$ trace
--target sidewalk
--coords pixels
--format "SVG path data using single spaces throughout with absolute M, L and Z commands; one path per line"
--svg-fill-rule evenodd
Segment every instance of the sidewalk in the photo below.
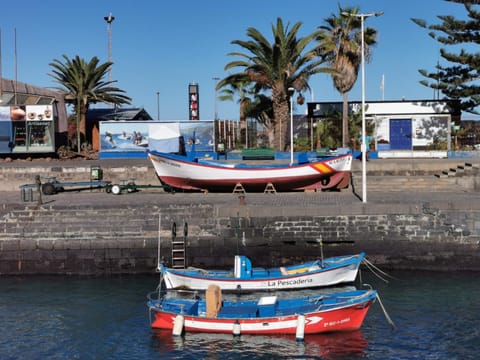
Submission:
M 224 193 L 167 193 L 157 190 L 143 190 L 133 193 L 124 193 L 116 195 L 95 189 L 90 190 L 61 192 L 54 195 L 42 195 L 43 206 L 56 208 L 75 207 L 122 207 L 167 206 L 195 204 L 212 205 L 224 208 L 229 208 L 233 211 L 246 208 L 251 209 L 270 208 L 272 215 L 280 213 L 294 215 L 298 212 L 316 214 L 326 214 L 337 215 L 363 212 L 367 214 L 391 213 L 397 211 L 401 213 L 410 208 L 429 206 L 444 209 L 480 209 L 480 192 L 383 192 L 373 191 L 367 194 L 367 202 L 363 203 L 359 195 L 354 194 L 352 189 L 348 188 L 338 192 L 315 192 L 309 193 L 301 192 L 279 193 L 274 194 L 252 193 L 244 194 L 244 206 L 238 194 Z M 36 205 L 36 193 L 33 192 L 34 202 L 22 202 L 20 190 L 17 192 L 0 192 L 0 196 L 4 207 L 13 208 L 21 208 Z

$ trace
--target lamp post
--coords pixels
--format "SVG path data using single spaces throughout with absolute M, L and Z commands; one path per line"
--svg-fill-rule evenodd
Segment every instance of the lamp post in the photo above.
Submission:
M 110 12 L 109 16 L 104 17 L 104 19 L 107 23 L 108 39 L 108 61 L 112 63 L 112 46 L 111 42 L 112 34 L 112 22 L 113 22 L 115 18 Z M 110 82 L 112 81 L 111 72 L 111 67 L 110 65 L 108 72 L 108 81 Z
M 293 95 L 295 90 L 293 87 L 289 87 L 288 90 L 288 94 L 290 98 L 290 166 L 294 165 L 293 164 L 293 155 L 294 151 L 293 140 Z
M 157 97 L 157 120 L 160 120 L 160 96 L 159 98 L 160 92 L 158 92 L 156 93 Z
M 365 18 L 375 16 L 377 17 L 382 15 L 384 11 L 379 11 L 381 12 L 357 14 L 357 13 L 342 12 L 342 15 L 360 18 L 361 24 L 361 66 L 362 88 L 362 142 L 361 146 L 362 158 L 362 202 L 365 203 L 367 202 L 367 198 L 366 159 L 366 153 L 367 149 L 366 138 L 365 111 L 365 57 L 364 22 Z
M 218 149 L 218 144 L 220 141 L 222 137 L 221 136 L 221 126 L 219 121 L 218 120 L 218 114 L 217 95 L 217 87 L 218 81 L 221 79 L 218 77 L 213 77 L 212 80 L 214 80 L 215 84 L 214 89 L 214 127 L 215 129 L 215 122 L 218 122 L 218 139 L 214 139 L 214 143 L 217 143 L 217 147 Z M 215 135 L 215 131 L 214 129 L 214 133 Z
M 218 77 L 214 77 L 211 79 L 215 81 L 214 94 L 214 120 L 218 120 L 218 110 L 217 93 L 217 87 L 218 81 L 221 79 Z

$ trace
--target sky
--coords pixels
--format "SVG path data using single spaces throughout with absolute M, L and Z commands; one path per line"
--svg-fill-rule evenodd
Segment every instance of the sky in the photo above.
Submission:
M 429 37 L 427 31 L 412 23 L 411 18 L 420 18 L 430 23 L 439 23 L 437 15 L 451 15 L 464 19 L 466 13 L 462 5 L 454 4 L 441 0 L 307 0 L 300 2 L 281 0 L 244 0 L 240 1 L 218 0 L 177 0 L 173 1 L 151 0 L 84 0 L 77 2 L 58 0 L 4 1 L 0 15 L 1 45 L 1 77 L 43 87 L 58 86 L 49 75 L 53 70 L 49 64 L 55 59 L 61 59 L 64 54 L 71 59 L 77 55 L 89 61 L 95 55 L 102 63 L 109 60 L 108 23 L 103 19 L 111 13 L 115 18 L 111 24 L 112 80 L 132 98 L 131 107 L 144 108 L 155 120 L 170 121 L 188 120 L 188 85 L 193 82 L 199 84 L 199 120 L 212 120 L 216 110 L 220 119 L 238 119 L 238 106 L 236 102 L 215 100 L 215 78 L 224 78 L 233 72 L 224 70 L 225 65 L 238 58 L 228 54 L 246 50 L 230 42 L 234 40 L 249 40 L 246 34 L 248 27 L 256 28 L 272 42 L 272 26 L 279 17 L 286 24 L 303 23 L 298 33 L 302 37 L 311 33 L 333 14 L 338 15 L 338 7 L 359 7 L 361 13 L 384 12 L 382 16 L 366 18 L 365 26 L 377 28 L 379 41 L 373 49 L 371 61 L 365 65 L 365 101 L 434 99 L 434 91 L 418 83 L 424 78 L 418 73 L 419 68 L 433 71 L 438 61 L 443 64 L 439 52 L 441 45 Z M 310 78 L 311 93 L 304 94 L 307 101 L 342 101 L 342 96 L 334 89 L 330 75 L 319 74 Z M 352 101 L 361 101 L 361 72 L 357 81 L 348 98 Z M 295 114 L 305 113 L 306 106 L 295 105 Z M 93 107 L 105 107 L 101 104 Z

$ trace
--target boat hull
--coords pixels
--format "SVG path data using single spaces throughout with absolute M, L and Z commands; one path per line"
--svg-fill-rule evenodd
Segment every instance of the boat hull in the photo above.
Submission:
M 301 311 L 296 314 L 281 316 L 260 317 L 256 318 L 245 318 L 232 316 L 228 318 L 211 318 L 188 315 L 182 315 L 183 331 L 188 332 L 219 333 L 231 334 L 235 332 L 240 334 L 263 335 L 283 334 L 292 335 L 296 334 L 300 325 L 304 334 L 317 334 L 321 333 L 359 330 L 372 303 L 376 297 L 376 293 L 372 289 L 362 300 L 352 300 L 352 304 L 344 305 L 324 311 L 320 310 L 299 315 Z M 161 329 L 174 331 L 177 314 L 150 307 L 154 315 L 151 327 L 157 329 Z
M 275 290 L 298 289 L 337 285 L 337 284 L 353 282 L 357 276 L 359 267 L 364 257 L 363 252 L 362 254 L 337 258 L 330 262 L 331 265 L 312 271 L 288 275 L 281 275 L 280 271 L 268 271 L 262 270 L 261 273 L 268 274 L 274 273 L 276 275 L 264 276 L 256 276 L 255 268 L 249 278 L 236 278 L 232 272 L 214 273 L 209 277 L 207 270 L 192 271 L 166 268 L 162 268 L 162 275 L 167 289 L 180 288 L 187 288 L 201 290 L 205 290 L 212 284 L 217 285 L 224 291 L 234 291 Z M 325 264 L 329 264 L 328 258 Z
M 329 184 L 332 176 L 336 184 L 342 182 L 334 178 L 335 174 L 342 173 L 342 177 L 351 171 L 352 155 L 348 154 L 327 159 L 321 161 L 298 165 L 256 166 L 244 166 L 239 167 L 216 164 L 215 162 L 203 163 L 191 161 L 184 157 L 171 154 L 149 152 L 149 157 L 161 182 L 173 188 L 188 190 L 197 190 L 215 192 L 233 191 L 237 184 L 241 184 L 246 191 L 263 192 L 270 183 L 278 191 L 292 191 L 309 189 L 316 184 Z

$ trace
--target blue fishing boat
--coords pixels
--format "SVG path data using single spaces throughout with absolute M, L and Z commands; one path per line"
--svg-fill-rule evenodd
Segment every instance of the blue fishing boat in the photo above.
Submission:
M 323 287 L 352 282 L 356 279 L 359 267 L 365 257 L 364 252 L 358 254 L 334 257 L 274 268 L 268 268 L 252 267 L 251 261 L 248 257 L 240 255 L 235 256 L 234 268 L 230 270 L 209 270 L 197 268 L 188 268 L 184 269 L 168 268 L 159 262 L 158 269 L 162 274 L 166 289 L 183 288 L 205 290 L 212 284 L 218 285 L 223 290 L 231 291 L 279 290 Z

